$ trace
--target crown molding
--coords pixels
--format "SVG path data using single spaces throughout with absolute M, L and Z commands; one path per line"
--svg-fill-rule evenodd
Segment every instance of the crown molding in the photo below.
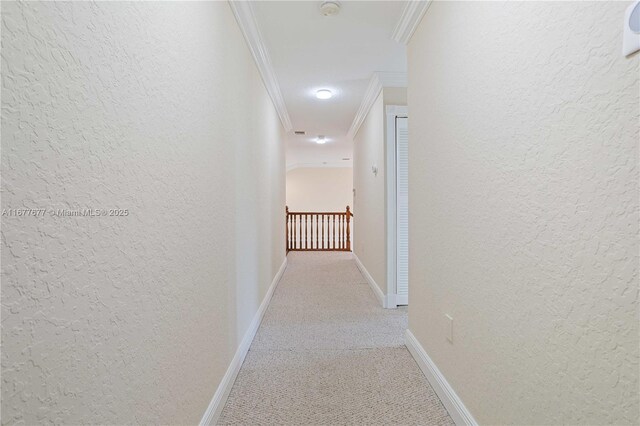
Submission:
M 377 74 L 378 73 L 374 73 L 371 78 L 360 106 L 355 116 L 347 135 L 349 139 L 353 139 L 364 121 L 367 115 L 381 91 L 383 87 Z
M 350 140 L 354 138 L 380 93 L 384 87 L 407 87 L 407 73 L 391 72 L 374 72 L 372 76 L 360 106 L 355 116 L 347 135 Z
M 431 4 L 431 0 L 421 0 L 419 1 L 409 1 L 406 5 L 396 26 L 392 35 L 393 40 L 407 45 L 416 29 L 422 18 Z
M 350 161 L 330 162 L 323 162 L 301 163 L 295 163 L 287 165 L 286 172 L 296 169 L 301 168 L 352 168 L 353 166 L 351 159 Z
M 251 2 L 247 1 L 228 1 L 229 4 L 251 52 L 263 81 L 266 89 L 270 96 L 284 128 L 287 132 L 292 130 L 292 125 L 268 52 L 256 21 Z

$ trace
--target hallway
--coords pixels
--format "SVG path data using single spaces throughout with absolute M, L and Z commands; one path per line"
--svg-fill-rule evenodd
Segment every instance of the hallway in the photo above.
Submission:
M 291 252 L 288 256 L 288 264 L 230 394 L 219 424 L 381 424 L 385 423 L 445 425 L 454 424 L 403 343 L 407 320 L 406 308 L 391 310 L 380 307 L 368 284 L 357 268 L 350 252 L 321 252 L 317 253 Z
M 10 1 L 0 1 L 0 296 L 0 425 L 375 425 L 640 425 L 640 0 L 578 2 L 389 0 L 238 1 Z

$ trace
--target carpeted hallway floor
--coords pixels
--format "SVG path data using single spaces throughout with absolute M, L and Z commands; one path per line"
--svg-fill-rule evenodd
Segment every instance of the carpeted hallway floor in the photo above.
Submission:
M 403 343 L 403 333 L 407 326 L 407 309 L 386 310 L 381 307 L 366 281 L 357 268 L 350 253 L 330 252 L 290 252 L 288 266 L 280 282 L 234 385 L 220 419 L 219 425 L 320 425 L 389 424 L 452 425 L 453 422 Z

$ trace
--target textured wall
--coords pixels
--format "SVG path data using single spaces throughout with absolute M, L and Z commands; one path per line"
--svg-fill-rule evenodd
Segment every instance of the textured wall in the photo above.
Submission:
M 620 55 L 623 12 L 629 2 L 601 3 L 552 2 L 548 3 L 434 2 L 424 18 L 409 45 L 410 171 L 410 328 L 479 422 L 489 424 L 638 424 L 638 186 L 639 56 L 625 58 Z M 454 317 L 454 344 L 446 342 L 444 313 Z
M 227 2 L 191 3 L 18 3 L 2 2 L 2 208 L 88 209 L 129 209 L 126 217 L 53 217 L 48 210 L 44 217 L 2 217 L 2 423 L 127 423 L 194 424 L 201 418 L 284 254 L 284 159 L 279 122 Z
M 286 201 L 290 211 L 344 211 L 347 205 L 353 208 L 353 168 L 299 168 L 288 171 L 286 175 Z
M 380 288 L 383 294 L 387 294 L 386 263 L 386 246 L 385 183 L 385 158 L 384 109 L 383 94 L 381 93 L 376 100 L 354 139 L 353 170 L 353 186 L 356 191 L 354 199 L 354 229 L 353 250 Z M 372 172 L 372 167 L 375 163 L 379 169 L 376 177 Z

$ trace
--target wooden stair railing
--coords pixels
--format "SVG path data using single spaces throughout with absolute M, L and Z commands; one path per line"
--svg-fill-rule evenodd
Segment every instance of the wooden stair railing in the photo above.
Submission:
M 351 232 L 350 221 L 353 216 L 348 205 L 345 212 L 290 212 L 287 205 L 286 210 L 286 251 L 351 251 Z

